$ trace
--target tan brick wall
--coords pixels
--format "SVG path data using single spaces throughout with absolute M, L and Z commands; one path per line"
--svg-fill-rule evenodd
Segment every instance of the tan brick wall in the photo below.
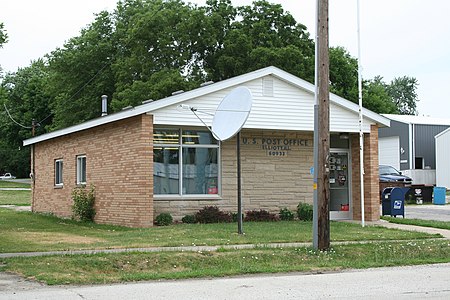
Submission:
M 370 134 L 364 134 L 364 201 L 365 221 L 374 221 L 379 220 L 380 216 L 379 176 L 378 171 L 378 126 L 372 124 Z M 353 196 L 353 220 L 361 220 L 360 175 L 360 171 L 359 164 L 360 160 L 359 149 L 359 134 L 352 134 L 351 137 L 352 167 L 352 178 L 353 182 L 352 186 Z
M 71 217 L 71 193 L 76 185 L 76 155 L 86 155 L 87 166 L 86 171 L 88 186 L 92 184 L 96 186 L 96 222 L 137 227 L 153 226 L 153 178 L 152 174 L 153 148 L 153 129 L 152 116 L 146 115 L 142 115 L 100 126 L 39 143 L 35 145 L 35 183 L 33 193 L 32 209 L 36 212 L 48 212 L 63 217 Z M 63 159 L 63 175 L 64 187 L 56 188 L 54 184 L 54 163 L 55 159 Z
M 193 214 L 205 206 L 216 205 L 225 211 L 237 212 L 236 137 L 222 143 L 221 152 L 222 196 L 218 199 L 157 199 L 153 200 L 153 135 L 152 116 L 142 115 L 36 144 L 35 155 L 36 159 L 35 172 L 36 183 L 33 193 L 33 212 L 50 212 L 63 217 L 70 217 L 72 201 L 70 194 L 75 186 L 76 176 L 76 155 L 87 155 L 87 184 L 94 184 L 96 188 L 96 222 L 138 227 L 152 226 L 154 216 L 162 212 L 169 212 L 178 220 L 186 214 Z M 285 132 L 262 130 L 244 130 L 241 135 L 242 190 L 244 211 L 262 209 L 277 212 L 285 206 L 294 211 L 299 202 L 312 203 L 313 194 L 312 185 L 313 177 L 309 171 L 313 163 L 313 133 Z M 378 132 L 376 126 L 372 126 L 370 135 L 365 134 L 365 204 L 366 220 L 379 220 L 378 169 Z M 353 219 L 360 219 L 359 192 L 359 137 L 355 133 L 351 138 L 353 209 Z M 64 188 L 54 188 L 54 159 L 64 159 Z M 282 155 L 269 155 L 268 151 L 277 152 Z
M 243 211 L 262 209 L 278 213 L 280 208 L 287 207 L 294 211 L 299 202 L 306 202 L 312 204 L 313 191 L 312 186 L 313 177 L 310 173 L 310 168 L 313 164 L 313 133 L 281 132 L 262 130 L 244 130 L 241 134 L 241 155 Z M 155 215 L 164 212 L 170 212 L 177 220 L 187 214 L 193 214 L 205 206 L 218 205 L 222 211 L 237 212 L 237 178 L 236 137 L 222 143 L 221 153 L 222 157 L 222 198 L 218 200 L 178 200 L 174 199 L 168 200 L 154 200 Z M 284 152 L 285 156 L 268 156 L 268 150 L 263 149 L 263 138 L 266 146 L 277 147 L 290 146 L 290 150 L 273 150 L 280 152 Z M 299 141 L 307 145 L 294 145 Z M 266 142 L 270 140 L 270 145 Z

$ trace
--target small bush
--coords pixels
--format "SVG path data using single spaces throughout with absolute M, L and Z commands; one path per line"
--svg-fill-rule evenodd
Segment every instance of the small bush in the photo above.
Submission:
M 75 188 L 72 192 L 72 198 L 73 202 L 72 209 L 72 218 L 77 219 L 81 221 L 88 221 L 93 222 L 96 212 L 94 207 L 95 201 L 95 187 L 91 186 L 88 192 L 85 187 L 79 187 Z
M 206 206 L 195 214 L 195 218 L 197 222 L 202 223 L 214 223 L 231 222 L 232 218 L 231 214 L 220 211 L 218 207 L 216 206 Z
M 193 224 L 197 222 L 195 216 L 193 215 L 186 215 L 180 220 L 184 223 L 189 224 Z
M 294 214 L 294 213 L 287 208 L 281 208 L 279 214 L 281 220 L 285 221 L 289 221 L 294 220 L 295 215 Z
M 278 221 L 279 219 L 277 215 L 273 213 L 271 213 L 265 210 L 254 210 L 252 211 L 247 211 L 245 217 L 245 221 L 254 221 L 258 222 L 273 221 Z
M 231 214 L 232 218 L 232 222 L 237 222 L 238 220 L 238 213 L 233 213 Z M 242 220 L 246 219 L 245 218 L 244 214 L 242 214 Z
M 303 203 L 302 202 L 298 204 L 297 208 L 297 212 L 299 220 L 306 221 L 312 221 L 313 219 L 313 207 L 311 204 Z
M 167 226 L 172 224 L 173 220 L 173 219 L 170 213 L 160 213 L 155 219 L 155 224 L 158 226 Z

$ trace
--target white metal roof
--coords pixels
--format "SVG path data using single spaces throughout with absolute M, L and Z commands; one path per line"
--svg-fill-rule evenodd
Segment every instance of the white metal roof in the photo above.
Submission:
M 126 110 L 101 117 L 73 126 L 69 127 L 28 139 L 23 142 L 24 146 L 30 145 L 61 136 L 84 130 L 116 121 L 139 115 L 145 113 L 149 113 L 168 106 L 180 104 L 188 100 L 199 97 L 260 78 L 266 76 L 271 75 L 276 77 L 309 93 L 314 94 L 315 90 L 315 86 L 308 82 L 278 68 L 271 66 L 215 83 L 186 92 L 168 97 L 160 100 L 140 105 Z M 358 105 L 334 94 L 330 93 L 330 102 L 351 112 L 358 114 L 360 109 Z M 390 120 L 383 116 L 369 110 L 363 108 L 363 116 L 382 126 L 390 126 Z
M 450 125 L 450 119 L 442 118 L 437 118 L 421 116 L 409 115 L 386 114 L 385 114 L 381 114 L 391 120 L 400 122 L 408 124 L 432 125 Z
M 445 130 L 436 135 L 435 138 L 436 139 L 443 135 L 448 133 L 449 131 L 450 133 L 450 127 Z

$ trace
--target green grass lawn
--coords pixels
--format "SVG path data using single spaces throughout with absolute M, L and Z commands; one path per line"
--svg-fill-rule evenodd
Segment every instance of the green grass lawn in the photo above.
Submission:
M 283 242 L 312 242 L 312 223 L 296 221 L 272 222 L 244 222 L 244 235 L 237 234 L 237 225 L 233 223 L 207 224 L 183 224 L 143 229 L 85 223 L 81 223 L 48 215 L 37 214 L 29 212 L 17 212 L 12 210 L 0 208 L 0 229 L 2 240 L 0 244 L 0 253 L 61 250 L 120 248 L 127 248 L 165 246 L 218 245 L 237 244 L 259 244 Z M 422 233 L 388 229 L 381 227 L 367 226 L 363 228 L 359 225 L 345 222 L 330 222 L 331 241 L 394 240 L 423 239 L 438 236 Z
M 30 188 L 30 184 L 26 183 L 22 183 L 10 181 L 0 180 L 0 188 Z
M 31 191 L 14 190 L 10 191 L 11 190 L 0 190 L 0 205 L 12 204 L 13 205 L 31 205 Z
M 314 251 L 308 247 L 276 249 L 262 248 L 247 250 L 221 250 L 217 251 L 137 253 L 49 256 L 0 259 L 0 271 L 6 271 L 13 272 L 32 279 L 42 281 L 48 284 L 84 284 L 122 282 L 144 280 L 193 278 L 202 277 L 219 277 L 235 275 L 262 273 L 293 272 L 314 272 L 335 271 L 351 268 L 365 268 L 387 266 L 412 265 L 450 262 L 450 248 L 447 240 L 417 240 L 398 242 L 377 242 L 366 244 L 337 245 L 328 251 Z
M 446 262 L 450 262 L 450 249 L 448 240 L 432 239 L 440 236 L 422 233 L 397 230 L 371 226 L 362 227 L 357 224 L 342 222 L 331 222 L 330 226 L 332 249 L 326 252 L 314 251 L 309 247 L 272 249 L 264 247 L 265 244 L 280 242 L 312 242 L 312 223 L 296 221 L 276 222 L 244 222 L 244 235 L 237 235 L 237 224 L 185 224 L 139 229 L 77 222 L 48 215 L 20 212 L 0 208 L 0 253 L 12 252 L 147 247 L 162 246 L 224 245 L 233 244 L 259 244 L 257 248 L 245 250 L 227 250 L 220 248 L 216 251 L 195 251 L 143 253 L 139 252 L 108 254 L 78 255 L 53 255 L 38 257 L 0 258 L 0 271 L 7 271 L 50 284 L 86 284 L 144 280 L 207 277 L 216 277 L 242 274 L 288 272 L 293 271 L 309 271 L 318 272 L 343 269 Z M 338 245 L 333 243 L 339 241 L 362 241 L 363 243 Z

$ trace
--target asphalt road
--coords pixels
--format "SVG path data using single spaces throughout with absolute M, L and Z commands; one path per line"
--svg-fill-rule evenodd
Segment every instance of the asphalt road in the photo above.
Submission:
M 425 205 L 405 205 L 405 218 L 410 219 L 436 220 L 437 221 L 450 221 L 450 204 L 444 205 L 434 205 L 429 204 Z
M 342 272 L 319 274 L 301 274 L 267 275 L 212 279 L 165 281 L 89 286 L 54 286 L 50 287 L 24 281 L 20 285 L 7 286 L 8 275 L 0 273 L 0 299 L 130 299 L 181 299 L 185 300 L 196 299 L 229 299 L 249 300 L 256 299 L 394 299 L 421 299 L 425 298 L 442 299 L 450 299 L 450 263 L 445 264 L 383 268 L 360 270 L 351 270 Z

